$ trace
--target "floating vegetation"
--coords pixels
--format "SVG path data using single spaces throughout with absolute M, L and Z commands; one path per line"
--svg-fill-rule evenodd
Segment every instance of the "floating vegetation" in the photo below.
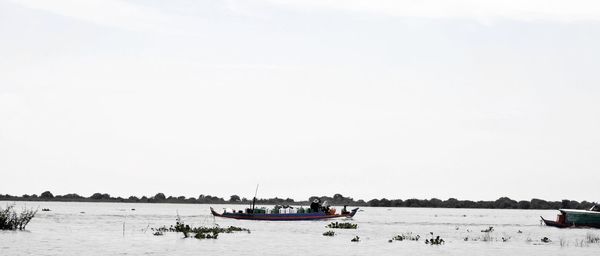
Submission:
M 333 231 L 326 231 L 328 232 L 324 232 L 323 235 L 324 236 L 334 236 L 335 234 L 335 232 Z
M 481 236 L 471 237 L 468 236 L 463 238 L 464 241 L 477 241 L 488 242 L 492 242 L 497 240 L 488 233 L 485 233 L 485 234 Z M 505 239 L 504 237 L 503 239 Z
M 434 234 L 433 232 L 430 232 L 431 238 L 429 239 L 425 239 L 425 244 L 436 245 L 441 245 L 445 243 L 445 241 L 439 236 L 434 237 L 433 238 Z
M 210 233 L 196 233 L 196 235 L 194 237 L 198 239 L 217 239 L 219 233 L 217 232 L 214 232 Z
M 151 228 L 152 231 L 163 232 L 176 232 L 176 230 L 174 226 L 172 225 L 169 227 L 164 226 L 156 228 Z
M 445 241 L 441 238 L 439 237 L 441 236 L 436 236 L 435 240 L 434 238 L 428 239 L 425 240 L 425 244 L 436 245 L 441 245 L 445 243 Z
M 245 228 L 230 226 L 226 228 L 222 228 L 218 226 L 212 227 L 202 227 L 204 226 L 196 227 L 191 227 L 182 223 L 178 222 L 174 226 L 172 225 L 168 227 L 164 226 L 156 228 L 151 228 L 152 231 L 156 231 L 153 234 L 159 236 L 166 232 L 182 232 L 185 238 L 192 237 L 199 239 L 217 239 L 220 233 L 227 233 L 240 232 L 244 231 L 250 234 L 250 230 Z
M 351 242 L 359 242 L 360 240 L 359 236 L 355 236 L 352 240 L 351 238 Z
M 390 240 L 389 239 L 390 243 L 392 240 L 401 241 L 407 240 L 412 241 L 417 241 L 420 239 L 420 235 L 413 235 L 412 232 L 408 232 L 400 235 L 397 235 Z
M 37 210 L 27 209 L 24 208 L 19 215 L 14 208 L 14 205 L 9 205 L 4 209 L 0 208 L 0 230 L 23 230 L 35 215 L 37 212 Z
M 331 228 L 342 229 L 357 229 L 357 224 L 355 224 L 347 222 L 333 222 L 329 224 L 325 227 Z
M 481 230 L 481 232 L 487 233 L 495 231 L 493 230 L 495 229 L 491 226 L 487 229 Z
M 41 211 L 52 211 L 48 208 L 42 208 Z

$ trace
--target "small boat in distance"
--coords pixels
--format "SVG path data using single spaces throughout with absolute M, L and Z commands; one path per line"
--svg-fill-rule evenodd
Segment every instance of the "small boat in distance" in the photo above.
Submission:
M 545 225 L 555 227 L 561 228 L 574 227 L 583 227 L 600 228 L 600 206 L 594 205 L 590 210 L 585 210 L 559 209 L 560 213 L 557 217 L 556 221 L 547 220 L 542 217 L 541 218 Z
M 343 212 L 339 214 L 335 214 L 335 209 L 331 209 L 327 212 L 323 211 L 313 212 L 302 212 L 288 213 L 284 212 L 276 213 L 265 211 L 252 211 L 252 209 L 247 209 L 246 213 L 242 211 L 234 212 L 236 211 L 230 212 L 225 211 L 222 213 L 218 213 L 211 207 L 210 209 L 213 216 L 228 218 L 247 220 L 255 220 L 278 221 L 292 221 L 311 220 L 330 219 L 334 218 L 347 217 L 349 218 L 355 215 L 359 208 L 356 208 L 348 212 Z

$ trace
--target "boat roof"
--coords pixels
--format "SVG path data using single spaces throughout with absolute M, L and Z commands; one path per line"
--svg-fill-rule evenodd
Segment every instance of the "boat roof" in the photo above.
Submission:
M 559 209 L 559 211 L 569 213 L 583 213 L 592 214 L 596 214 L 600 215 L 600 212 L 587 210 L 583 210 L 569 209 Z

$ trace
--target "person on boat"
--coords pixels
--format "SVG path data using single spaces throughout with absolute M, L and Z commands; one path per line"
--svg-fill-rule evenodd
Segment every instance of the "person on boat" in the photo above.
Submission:
M 347 210 L 347 205 L 344 205 L 342 210 L 341 213 L 344 214 L 348 214 L 349 212 Z
M 323 211 L 327 213 L 329 212 L 330 208 L 330 207 L 327 201 L 324 201 L 322 205 L 322 209 L 321 207 L 322 211 Z
M 314 199 L 310 206 L 310 209 L 314 212 L 319 212 L 321 207 L 320 200 L 318 199 Z

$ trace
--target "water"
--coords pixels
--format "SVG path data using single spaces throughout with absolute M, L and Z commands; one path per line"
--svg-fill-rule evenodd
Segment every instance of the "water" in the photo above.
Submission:
M 600 235 L 600 230 L 586 229 L 559 229 L 539 225 L 539 216 L 554 218 L 558 211 L 538 210 L 443 209 L 415 208 L 361 208 L 352 221 L 358 224 L 357 230 L 335 230 L 336 236 L 327 238 L 321 234 L 329 229 L 324 226 L 331 221 L 275 222 L 248 221 L 214 218 L 210 215 L 209 205 L 183 204 L 72 203 L 49 202 L 16 202 L 18 210 L 24 205 L 28 207 L 51 208 L 50 212 L 39 212 L 27 227 L 28 231 L 0 231 L 0 255 L 262 255 L 390 255 L 394 254 L 421 255 L 599 255 L 600 244 L 576 245 L 577 241 L 584 240 L 587 234 Z M 167 233 L 163 236 L 153 236 L 149 227 L 169 226 L 175 223 L 177 212 L 187 224 L 210 226 L 217 224 L 223 227 L 231 225 L 248 228 L 252 233 L 221 234 L 217 240 L 198 240 L 193 238 L 183 239 L 181 233 Z M 439 246 L 426 245 L 423 241 L 402 241 L 388 242 L 389 238 L 404 232 L 410 232 L 426 237 L 432 232 L 445 240 L 446 244 Z M 492 225 L 496 231 L 491 232 L 492 242 L 472 241 L 483 236 L 482 230 Z M 543 237 L 549 237 L 553 242 L 545 244 L 539 241 Z M 236 208 L 240 206 L 215 205 L 216 210 L 225 207 Z M 349 242 L 355 236 L 360 236 L 360 243 Z M 508 242 L 502 242 L 501 237 L 509 238 Z M 469 241 L 464 241 L 464 237 L 470 237 Z M 7 202 L 0 202 L 3 208 Z

